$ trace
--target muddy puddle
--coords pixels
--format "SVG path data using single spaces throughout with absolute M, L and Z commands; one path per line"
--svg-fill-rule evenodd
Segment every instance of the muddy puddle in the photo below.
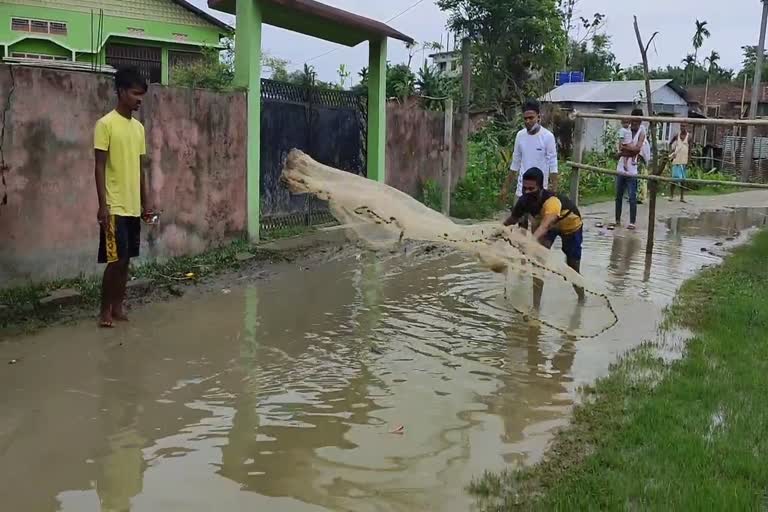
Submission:
M 660 233 L 653 259 L 646 259 L 642 234 L 597 230 L 594 217 L 586 220 L 584 273 L 607 290 L 620 317 L 620 325 L 594 340 L 577 340 L 518 319 L 503 301 L 499 280 L 460 255 L 434 252 L 412 259 L 366 255 L 333 261 L 308 269 L 296 266 L 255 285 L 136 310 L 131 323 L 113 332 L 98 331 L 91 322 L 55 328 L 0 344 L 0 497 L 3 510 L 29 512 L 270 510 L 291 511 L 465 511 L 472 505 L 463 489 L 474 475 L 539 459 L 554 428 L 565 425 L 579 387 L 604 374 L 617 355 L 655 334 L 662 310 L 683 281 L 703 265 L 720 262 L 715 243 L 737 237 L 746 228 L 764 223 L 765 210 L 733 210 L 703 215 L 699 220 L 675 219 Z M 561 297 L 562 308 L 577 317 L 581 314 L 572 295 Z

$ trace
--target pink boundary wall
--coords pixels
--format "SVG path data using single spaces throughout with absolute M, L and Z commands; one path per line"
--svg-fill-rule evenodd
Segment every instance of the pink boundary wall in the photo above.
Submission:
M 97 272 L 96 253 L 98 244 L 97 203 L 94 183 L 92 137 L 94 122 L 115 105 L 111 78 L 88 73 L 16 66 L 0 65 L 0 122 L 5 111 L 5 134 L 2 146 L 5 161 L 8 204 L 0 207 L 0 288 L 26 282 L 68 277 Z M 146 126 L 150 184 L 157 206 L 163 210 L 160 226 L 143 230 L 142 258 L 155 259 L 197 253 L 240 236 L 244 232 L 246 220 L 245 93 L 217 93 L 193 89 L 152 86 L 138 117 Z

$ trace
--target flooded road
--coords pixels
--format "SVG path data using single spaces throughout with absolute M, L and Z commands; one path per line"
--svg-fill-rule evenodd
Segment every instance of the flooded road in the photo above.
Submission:
M 437 251 L 415 258 L 362 256 L 332 261 L 307 269 L 291 265 L 274 277 L 240 289 L 148 306 L 134 312 L 131 323 L 114 331 L 97 330 L 92 322 L 54 328 L 0 344 L 0 497 L 3 510 L 25 512 L 272 510 L 289 511 L 467 511 L 472 504 L 464 489 L 474 475 L 539 459 L 554 428 L 565 425 L 579 386 L 595 381 L 621 353 L 656 334 L 662 311 L 681 283 L 703 265 L 719 263 L 716 242 L 739 236 L 746 227 L 765 224 L 766 209 L 742 209 L 703 215 L 699 220 L 673 219 L 660 231 L 653 260 L 646 259 L 643 234 L 602 231 L 593 227 L 601 212 L 586 217 L 584 274 L 607 291 L 621 320 L 618 326 L 593 340 L 577 340 L 520 319 L 504 301 L 501 280 L 461 255 Z M 579 323 L 583 313 L 572 295 L 553 298 Z

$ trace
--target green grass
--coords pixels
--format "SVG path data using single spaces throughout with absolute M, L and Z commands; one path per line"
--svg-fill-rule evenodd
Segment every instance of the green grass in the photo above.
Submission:
M 100 276 L 82 276 L 75 278 L 4 289 L 0 290 L 0 317 L 0 330 L 12 327 L 33 329 L 61 318 L 61 312 L 57 308 L 40 308 L 39 301 L 52 291 L 65 288 L 77 289 L 82 295 L 81 307 L 98 305 L 100 293 Z M 255 255 L 257 259 L 264 260 L 275 259 L 275 253 L 252 246 L 245 240 L 237 240 L 227 245 L 212 249 L 198 255 L 173 258 L 160 262 L 149 263 L 132 267 L 130 277 L 151 279 L 156 286 L 172 286 L 185 282 L 193 282 L 205 277 L 236 269 L 243 264 L 237 258 L 238 254 L 247 252 Z
M 261 232 L 260 237 L 261 241 L 266 242 L 306 235 L 315 232 L 318 228 L 315 226 L 288 226 Z
M 694 332 L 683 359 L 669 365 L 660 359 L 654 343 L 646 343 L 614 365 L 610 374 L 589 390 L 584 405 L 575 408 L 572 426 L 557 436 L 545 460 L 532 468 L 500 474 L 486 474 L 469 486 L 484 511 L 519 510 L 768 510 L 768 301 L 768 231 L 763 231 L 748 246 L 738 249 L 719 267 L 709 268 L 683 286 L 665 318 L 665 328 L 682 326 Z

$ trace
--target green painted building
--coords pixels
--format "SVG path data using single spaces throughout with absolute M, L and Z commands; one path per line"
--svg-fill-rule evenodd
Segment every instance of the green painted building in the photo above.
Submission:
M 232 28 L 184 0 L 0 0 L 0 56 L 7 58 L 103 64 L 114 66 L 135 65 L 151 83 L 168 83 L 173 67 L 197 58 L 202 47 L 218 47 L 222 37 L 232 34 Z

